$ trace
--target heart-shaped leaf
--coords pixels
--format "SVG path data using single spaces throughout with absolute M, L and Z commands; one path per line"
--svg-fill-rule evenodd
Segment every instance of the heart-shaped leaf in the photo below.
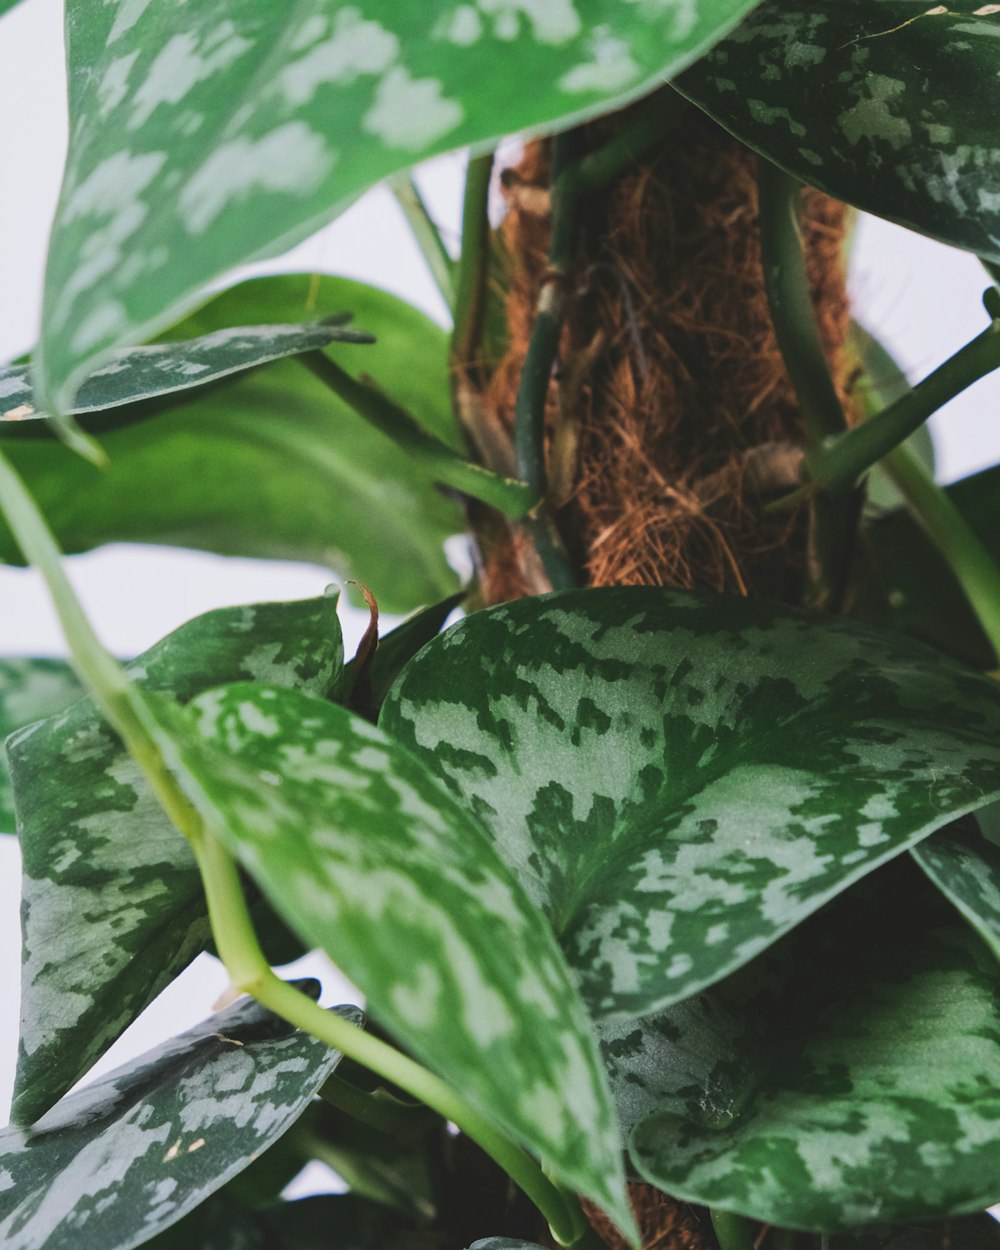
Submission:
M 630 1154 L 641 1175 L 679 1198 L 716 1206 L 784 1227 L 831 1231 L 980 1211 L 1000 1196 L 1000 1022 L 994 958 L 906 859 L 881 872 L 779 945 L 772 953 L 703 996 L 646 1021 L 605 1027 L 604 1046 L 626 1118 L 640 1120 L 631 1137 Z
M 374 588 L 385 611 L 404 612 L 452 593 L 457 580 L 443 557 L 444 539 L 464 528 L 460 510 L 405 453 L 363 421 L 296 361 L 279 361 L 222 385 L 174 397 L 173 402 L 133 406 L 82 420 L 83 429 L 99 439 L 111 461 L 102 473 L 70 453 L 36 422 L 0 425 L 0 445 L 37 499 L 62 548 L 70 554 L 119 540 L 196 547 L 224 554 L 315 561 Z M 366 373 L 432 433 L 456 447 L 460 445 L 450 406 L 446 335 L 423 315 L 394 297 L 358 282 L 302 274 L 247 281 L 221 294 L 170 332 L 185 339 L 206 335 L 235 322 L 292 322 L 352 307 L 358 320 L 378 337 L 373 347 L 336 346 L 336 362 L 353 374 Z M 22 558 L 5 525 L 0 525 L 0 557 L 18 561 Z
M 944 829 L 913 849 L 913 856 L 927 875 L 961 912 L 1000 958 L 1000 809 L 991 806 Z
M 208 942 L 209 929 L 198 871 L 188 845 L 163 813 L 138 769 L 88 698 L 58 715 L 14 734 L 6 744 L 21 832 L 23 862 L 21 1035 L 13 1112 L 16 1123 L 31 1123 L 65 1093 L 149 1003 Z M 334 598 L 213 611 L 183 626 L 127 667 L 132 677 L 151 690 L 166 691 L 183 700 L 225 679 L 257 678 L 326 694 L 336 689 L 342 672 L 342 644 Z
M 370 345 L 372 336 L 331 324 L 300 325 L 245 325 L 230 327 L 194 339 L 128 349 L 117 353 L 85 381 L 66 416 L 93 413 L 198 388 L 285 357 L 323 349 L 333 341 Z M 31 368 L 28 364 L 0 365 L 0 420 L 17 420 L 45 417 L 45 413 L 37 409 L 30 379 Z
M 914 0 L 766 0 L 744 23 L 676 82 L 679 90 L 744 142 L 800 179 L 856 206 L 950 244 L 1000 260 L 1000 178 L 992 119 L 1000 105 L 1000 16 L 993 7 L 967 0 L 942 6 Z
M 68 9 L 71 145 L 49 262 L 41 360 L 42 392 L 65 409 L 82 378 L 116 345 L 146 338 L 195 301 L 209 281 L 241 262 L 283 249 L 311 233 L 373 183 L 436 153 L 522 131 L 570 124 L 651 90 L 734 26 L 755 0 L 670 0 L 624 5 L 617 0 L 440 0 L 413 10 L 386 0 L 321 0 L 275 5 L 269 0 L 226 0 L 205 8 L 70 0 Z
M 174 1223 L 244 1168 L 294 1123 L 338 1063 L 341 1055 L 265 1012 L 258 1004 L 245 1000 L 58 1103 L 30 1132 L 15 1128 L 0 1131 L 0 1238 L 6 1250 L 129 1250 Z M 348 1019 L 361 1020 L 355 1008 L 339 1008 Z
M 589 1020 L 548 924 L 465 809 L 452 798 L 425 766 L 369 722 L 345 709 L 287 689 L 241 683 L 204 693 L 182 710 L 162 700 L 150 701 L 176 758 L 171 763 L 210 832 L 226 843 L 260 885 L 275 908 L 304 939 L 326 951 L 366 996 L 374 1016 L 472 1104 L 541 1157 L 559 1178 L 599 1203 L 624 1228 L 631 1228 L 614 1117 Z
M 858 878 L 959 815 L 991 801 L 1000 788 L 1000 688 L 912 642 L 844 621 L 812 616 L 757 601 L 641 587 L 561 593 L 475 613 L 423 649 L 408 666 L 385 702 L 379 723 L 419 757 L 480 820 L 533 898 L 549 915 L 591 1010 L 600 1017 L 639 1016 L 688 996 L 745 963 Z
M 0 741 L 13 731 L 60 710 L 81 697 L 82 689 L 68 663 L 62 660 L 25 658 L 0 659 Z M 0 833 L 14 834 L 15 830 L 13 795 L 5 760 L 0 760 Z

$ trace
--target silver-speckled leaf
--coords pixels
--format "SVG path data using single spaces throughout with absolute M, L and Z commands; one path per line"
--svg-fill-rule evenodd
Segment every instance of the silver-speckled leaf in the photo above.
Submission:
M 521 1240 L 499 1237 L 501 1238 L 488 1238 L 474 1242 L 468 1250 L 542 1250 L 536 1243 L 529 1243 Z
M 939 5 L 919 0 L 766 0 L 734 33 L 676 82 L 679 90 L 741 140 L 799 178 L 865 210 L 954 245 L 1000 260 L 1000 146 L 992 120 L 1000 106 L 1000 15 L 993 6 L 965 0 Z
M 973 932 L 906 859 L 881 871 L 754 964 L 699 998 L 646 1021 L 604 1026 L 603 1044 L 625 1119 L 640 1121 L 631 1136 L 630 1155 L 640 1174 L 678 1198 L 713 1205 L 787 1228 L 833 1231 L 980 1211 L 1000 1198 L 1000 1008 L 995 960 Z
M 98 412 L 199 387 L 285 357 L 323 349 L 333 342 L 372 343 L 372 336 L 331 324 L 237 326 L 188 340 L 128 349 L 117 353 L 85 380 L 66 415 Z M 0 420 L 20 420 L 45 417 L 46 413 L 36 408 L 28 364 L 0 365 Z
M 81 696 L 82 689 L 69 664 L 62 659 L 15 658 L 0 660 L 0 741 L 16 729 L 61 710 Z M 15 830 L 13 795 L 5 760 L 0 759 L 0 833 L 14 834 Z
M 1000 809 L 994 806 L 947 827 L 914 848 L 912 854 L 925 873 L 952 902 L 1000 958 Z
M 545 596 L 475 613 L 426 646 L 404 671 L 383 707 L 380 724 L 419 756 L 480 820 L 535 901 L 548 913 L 590 1008 L 600 1018 L 643 1015 L 693 994 L 751 959 L 852 882 L 959 815 L 989 802 L 1000 793 L 1000 688 L 905 638 L 752 600 L 643 588 L 614 588 Z
M 21 1034 L 13 1113 L 16 1123 L 30 1123 L 51 1106 L 89 1068 L 153 998 L 207 943 L 209 932 L 199 875 L 188 845 L 167 819 L 136 766 L 87 698 L 54 717 L 15 733 L 6 744 L 19 821 L 23 861 Z M 229 609 L 208 613 L 180 628 L 126 667 L 147 689 L 169 692 L 183 701 L 221 680 L 258 679 L 327 694 L 337 688 L 342 670 L 342 643 L 334 596 L 299 602 Z
M 624 1228 L 630 1227 L 614 1114 L 588 1017 L 550 928 L 474 820 L 423 764 L 368 721 L 338 706 L 286 689 L 241 683 L 202 693 L 184 709 L 162 700 L 149 701 L 165 732 L 163 749 L 208 827 L 233 850 L 278 911 L 304 939 L 325 950 L 366 997 L 374 1016 L 471 1102 L 548 1163 L 555 1175 L 602 1206 Z
M 191 305 L 208 282 L 241 262 L 284 250 L 316 229 L 378 180 L 440 152 L 522 131 L 561 126 L 608 109 L 653 89 L 733 27 L 755 0 L 446 0 L 411 7 L 389 0 L 217 1 L 210 5 L 149 4 L 148 0 L 71 0 L 67 13 L 71 130 L 70 151 L 49 261 L 41 358 L 42 392 L 65 407 L 82 377 L 115 345 L 142 340 Z
M 130 1250 L 172 1224 L 241 1171 L 296 1121 L 340 1060 L 340 1054 L 275 1018 L 253 1001 L 244 1000 L 60 1102 L 29 1131 L 13 1128 L 0 1131 L 0 1241 L 6 1250 Z M 354 1008 L 336 1009 L 358 1023 L 362 1015 Z

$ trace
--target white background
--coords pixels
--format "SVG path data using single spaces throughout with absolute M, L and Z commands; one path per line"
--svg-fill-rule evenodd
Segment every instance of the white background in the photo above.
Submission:
M 27 0 L 0 21 L 0 361 L 29 348 L 36 337 L 46 239 L 58 189 L 66 131 L 59 0 Z M 291 599 L 320 593 L 331 578 L 315 567 L 216 558 L 155 548 L 117 547 L 71 560 L 74 581 L 105 642 L 121 656 L 133 655 L 191 616 L 213 607 L 270 599 Z M 986 326 L 979 296 L 987 284 L 977 261 L 878 221 L 862 220 L 853 259 L 852 288 L 860 318 L 885 341 L 915 379 L 922 376 Z M 364 279 L 410 299 L 444 324 L 445 310 L 388 192 L 375 190 L 329 228 L 268 269 L 321 270 Z M 940 476 L 948 481 L 1000 460 L 1000 377 L 979 383 L 933 419 Z M 6 1120 L 17 1026 L 17 849 L 13 839 L 0 839 L 0 1124 Z M 31 572 L 0 568 L 0 653 L 66 654 L 37 577 Z M 101 1065 L 101 1071 L 204 1016 L 225 984 L 220 969 L 206 958 L 164 997 Z M 441 158 L 421 173 L 421 184 L 449 237 L 456 237 L 463 161 L 458 156 Z M 357 615 L 345 623 L 349 648 L 363 626 Z

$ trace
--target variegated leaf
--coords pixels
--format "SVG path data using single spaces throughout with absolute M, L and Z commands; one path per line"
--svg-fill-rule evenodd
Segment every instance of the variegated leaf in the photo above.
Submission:
M 6 743 L 19 821 L 23 862 L 21 1034 L 13 1111 L 15 1122 L 30 1124 L 82 1076 L 140 1012 L 208 942 L 209 930 L 198 872 L 187 844 L 163 813 L 139 770 L 87 698 L 56 716 L 15 733 Z M 132 677 L 151 690 L 166 691 L 183 700 L 223 680 L 254 678 L 326 693 L 336 689 L 342 672 L 342 644 L 334 597 L 211 612 L 183 626 L 127 667 Z
M 544 0 L 438 0 L 414 10 L 388 0 L 320 0 L 276 5 L 270 0 L 234 0 L 187 8 L 130 0 L 70 0 L 67 19 L 71 126 L 70 151 L 49 261 L 41 358 L 42 393 L 66 408 L 82 378 L 115 345 L 142 340 L 190 305 L 210 280 L 241 262 L 283 249 L 314 231 L 374 182 L 439 152 L 471 144 L 484 145 L 504 134 L 569 124 L 635 98 L 657 85 L 734 26 L 755 0 Z
M 85 430 L 99 439 L 111 462 L 102 473 L 70 453 L 38 422 L 0 423 L 0 445 L 36 498 L 64 551 L 74 554 L 116 540 L 186 546 L 232 555 L 313 561 L 372 587 L 385 611 L 403 612 L 451 593 L 457 582 L 443 555 L 444 540 L 462 529 L 461 511 L 404 452 L 361 419 L 298 362 L 285 359 L 217 386 L 176 396 L 169 402 L 123 408 L 80 419 Z M 217 296 L 169 333 L 180 338 L 208 335 L 231 323 L 302 321 L 349 307 L 378 340 L 373 347 L 338 344 L 335 360 L 353 376 L 365 373 L 431 432 L 454 446 L 461 444 L 450 406 L 446 335 L 426 317 L 401 300 L 368 285 L 339 278 L 294 274 L 243 282 Z M 0 558 L 17 561 L 22 557 L 5 524 L 0 523 Z
M 529 1243 L 521 1240 L 501 1237 L 494 1237 L 475 1242 L 468 1250 L 542 1250 L 536 1243 Z
M 952 902 L 1000 958 L 1000 809 L 994 806 L 947 827 L 913 849 L 913 856 L 927 875 Z
M 201 694 L 183 710 L 162 700 L 150 701 L 165 730 L 164 750 L 210 831 L 230 846 L 279 912 L 304 939 L 325 950 L 364 994 L 376 1018 L 474 1105 L 539 1155 L 560 1179 L 598 1202 L 624 1229 L 632 1226 L 624 1191 L 617 1127 L 589 1020 L 549 927 L 468 813 L 416 759 L 369 722 L 340 707 L 282 688 L 240 682 Z
M 1000 147 L 991 121 L 1000 105 L 1000 15 L 993 6 L 965 0 L 940 5 L 913 0 L 766 0 L 734 33 L 676 82 L 680 91 L 748 145 L 804 181 L 854 205 L 948 243 L 1000 260 Z
M 133 348 L 117 353 L 83 383 L 66 415 L 95 413 L 204 386 L 281 358 L 323 349 L 334 341 L 368 345 L 374 341 L 370 335 L 331 324 L 300 325 L 240 325 L 193 339 Z M 15 421 L 46 416 L 36 405 L 30 377 L 31 366 L 24 364 L 0 365 L 0 420 Z
M 13 731 L 41 718 L 49 716 L 80 697 L 82 689 L 68 663 L 60 659 L 18 658 L 0 659 L 0 741 Z M 4 760 L 0 760 L 0 833 L 14 834 L 15 818 L 12 789 Z
M 254 1002 L 244 1000 L 91 1085 L 65 1098 L 29 1131 L 13 1128 L 0 1131 L 0 1241 L 7 1250 L 130 1250 L 173 1224 L 244 1168 L 294 1123 L 339 1061 L 341 1055 L 270 1015 Z M 341 1014 L 360 1023 L 358 1010 L 340 1007 Z
M 781 943 L 774 951 L 701 997 L 646 1021 L 605 1026 L 603 1044 L 626 1119 L 639 1121 L 631 1136 L 630 1156 L 641 1175 L 681 1199 L 705 1203 L 781 1226 L 830 1232 L 979 1211 L 1000 1198 L 1000 1014 L 995 961 L 981 942 L 905 859 L 888 867 Z
M 813 616 L 753 600 L 642 588 L 613 588 L 552 595 L 475 613 L 429 644 L 409 665 L 384 704 L 379 724 L 421 758 L 480 820 L 537 904 L 548 913 L 592 1011 L 602 1018 L 642 1015 L 688 996 L 748 961 L 851 883 L 961 814 L 989 802 L 1000 792 L 1000 687 L 907 640 L 843 621 Z

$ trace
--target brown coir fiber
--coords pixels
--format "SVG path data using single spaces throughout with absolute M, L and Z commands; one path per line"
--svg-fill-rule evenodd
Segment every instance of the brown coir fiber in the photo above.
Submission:
M 799 602 L 806 553 L 805 514 L 766 516 L 761 503 L 789 489 L 790 445 L 801 445 L 800 419 L 769 316 L 762 274 L 757 222 L 756 157 L 693 108 L 657 152 L 584 207 L 558 375 L 550 388 L 547 419 L 561 431 L 550 449 L 550 474 L 560 491 L 558 521 L 568 546 L 593 585 L 638 584 L 712 588 Z M 545 268 L 549 233 L 546 146 L 536 142 L 504 177 L 508 211 L 501 228 L 511 262 L 507 299 L 510 347 L 483 396 L 487 408 L 508 427 Z M 810 189 L 805 193 L 803 228 L 809 272 L 823 340 L 838 386 L 845 390 L 848 318 L 843 257 L 845 207 Z M 496 540 L 485 554 L 484 599 L 494 603 L 535 591 L 539 582 L 509 543 Z
M 644 1184 L 630 1184 L 629 1194 L 641 1238 L 642 1250 L 714 1250 L 717 1243 L 707 1218 L 686 1204 L 675 1201 L 652 1186 Z M 604 1214 L 585 1201 L 583 1207 L 589 1222 L 610 1250 L 628 1250 L 627 1244 Z

